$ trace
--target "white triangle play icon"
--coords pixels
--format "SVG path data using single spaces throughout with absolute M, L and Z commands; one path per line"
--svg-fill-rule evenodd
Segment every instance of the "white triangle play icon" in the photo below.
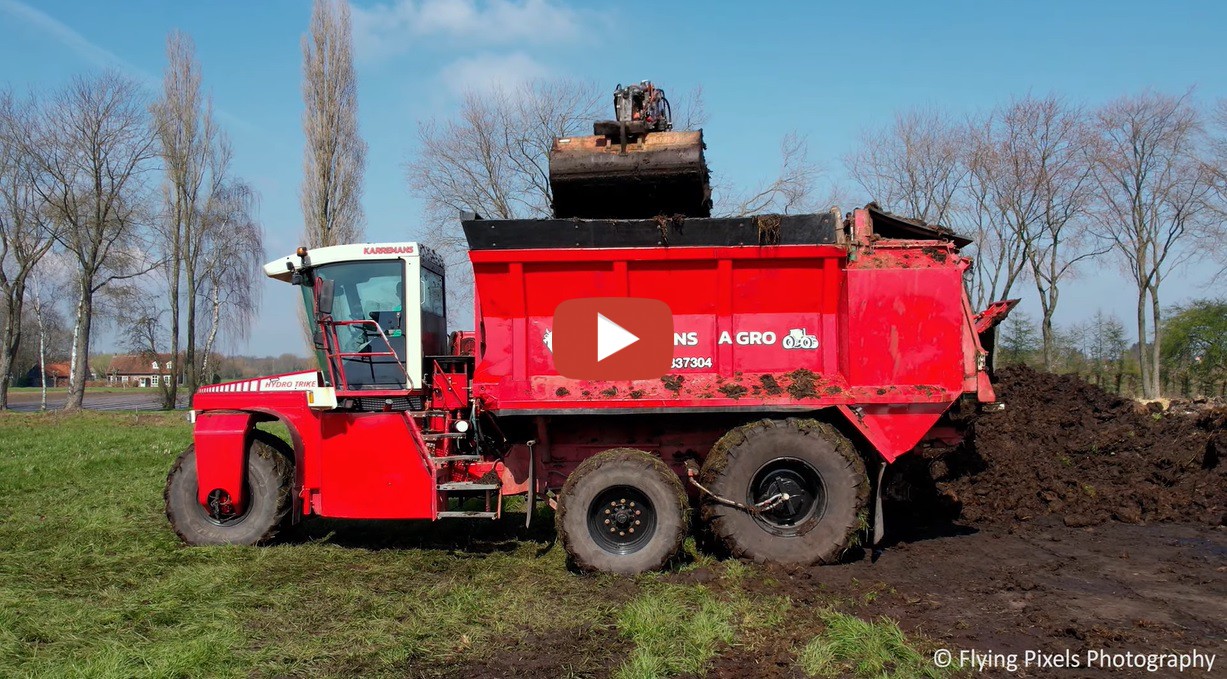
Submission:
M 637 342 L 640 338 L 598 312 L 597 314 L 597 362 L 601 361 Z

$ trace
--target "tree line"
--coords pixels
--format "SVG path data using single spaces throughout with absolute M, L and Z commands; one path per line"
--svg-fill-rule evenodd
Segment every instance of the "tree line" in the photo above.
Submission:
M 1196 299 L 1187 303 L 1171 307 L 1164 316 L 1160 356 L 1162 363 L 1162 395 L 1169 397 L 1227 397 L 1227 299 Z M 1055 326 L 1048 370 L 1075 374 L 1108 391 L 1130 397 L 1142 396 L 1141 369 L 1137 342 L 1133 341 L 1125 323 L 1112 314 L 1099 310 L 1084 320 Z M 996 365 L 1021 364 L 1044 368 L 1044 356 L 1039 324 L 1031 314 L 1016 309 L 1000 328 L 995 360 Z
M 125 349 L 144 355 L 170 357 L 177 377 L 162 385 L 164 406 L 170 408 L 203 384 L 220 376 L 249 376 L 252 366 L 267 364 L 274 372 L 301 369 L 303 360 L 223 357 L 222 342 L 245 339 L 259 301 L 260 266 L 265 257 L 256 190 L 233 171 L 233 147 L 218 120 L 190 36 L 175 30 L 167 37 L 165 70 L 157 92 L 116 70 L 80 75 L 61 87 L 20 95 L 0 89 L 0 408 L 4 408 L 17 367 L 26 368 L 35 357 L 43 375 L 49 358 L 69 357 L 70 369 L 67 409 L 80 409 L 90 372 L 91 342 L 101 324 L 110 324 Z M 366 146 L 359 134 L 349 5 L 343 1 L 314 0 L 308 32 L 302 39 L 305 149 L 300 197 L 304 221 L 302 242 L 314 248 L 361 240 L 364 222 L 361 200 Z
M 1164 335 L 1180 326 L 1165 317 L 1163 283 L 1189 275 L 1187 266 L 1199 260 L 1224 257 L 1224 222 L 1227 212 L 1227 102 L 1209 110 L 1198 106 L 1190 91 L 1178 95 L 1151 91 L 1126 95 L 1094 108 L 1053 95 L 1017 97 L 983 114 L 962 118 L 936 108 L 899 113 L 888 126 L 865 133 L 856 151 L 844 159 L 849 174 L 859 187 L 889 210 L 952 227 L 975 238 L 970 284 L 976 306 L 1017 295 L 1028 285 L 1038 301 L 1036 363 L 1049 370 L 1061 367 L 1062 334 L 1053 322 L 1063 291 L 1083 276 L 1114 267 L 1134 285 L 1136 342 L 1127 350 L 1136 355 L 1137 387 L 1142 397 L 1153 398 L 1163 392 L 1164 371 L 1173 365 L 1164 352 L 1184 340 L 1168 342 Z M 1222 310 L 1222 304 L 1211 300 L 1194 304 L 1203 311 Z
M 112 323 L 118 335 L 134 350 L 171 355 L 189 392 L 203 381 L 221 335 L 241 335 L 256 305 L 254 275 L 263 256 L 262 231 L 256 217 L 256 195 L 251 186 L 231 170 L 232 151 L 201 82 L 200 69 L 190 37 L 175 31 L 167 39 L 167 64 L 160 92 L 151 93 L 142 83 L 115 70 L 79 75 L 58 88 L 36 89 L 25 95 L 0 90 L 0 339 L 0 407 L 7 406 L 7 393 L 22 346 L 37 346 L 40 371 L 53 356 L 66 325 L 70 327 L 67 350 L 70 366 L 68 409 L 80 408 L 89 374 L 91 341 L 102 323 Z M 176 402 L 177 379 L 165 386 L 167 404 Z

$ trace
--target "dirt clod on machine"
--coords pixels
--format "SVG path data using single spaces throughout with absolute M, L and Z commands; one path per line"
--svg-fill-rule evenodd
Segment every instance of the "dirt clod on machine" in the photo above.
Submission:
M 711 213 L 711 192 L 702 131 L 674 131 L 670 106 L 664 92 L 649 81 L 637 85 L 617 86 L 614 96 L 615 120 L 594 122 L 592 136 L 559 138 L 554 141 L 550 156 L 549 168 L 554 214 L 560 218 L 605 218 L 622 219 L 649 218 L 661 215 L 681 215 L 687 217 L 708 217 Z

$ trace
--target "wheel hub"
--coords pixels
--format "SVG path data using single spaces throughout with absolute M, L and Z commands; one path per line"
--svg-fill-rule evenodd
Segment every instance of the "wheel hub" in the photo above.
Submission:
M 803 526 L 820 519 L 826 509 L 826 493 L 821 477 L 813 467 L 804 461 L 793 458 L 779 458 L 764 465 L 753 477 L 749 488 L 748 499 L 751 504 L 758 505 L 766 504 L 768 508 L 755 515 L 756 520 L 770 532 L 783 535 L 797 534 Z
M 656 515 L 653 506 L 646 496 L 637 489 L 627 486 L 616 486 L 599 493 L 591 504 L 588 513 L 588 529 L 595 541 L 606 551 L 617 554 L 628 554 L 639 550 L 650 540 L 655 531 Z
M 208 494 L 206 513 L 209 520 L 218 525 L 227 525 L 241 519 L 243 515 L 238 510 L 228 492 L 222 489 L 215 489 Z

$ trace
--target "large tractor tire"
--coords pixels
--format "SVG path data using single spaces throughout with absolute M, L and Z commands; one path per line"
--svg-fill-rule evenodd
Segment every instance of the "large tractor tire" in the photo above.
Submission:
M 568 478 L 561 492 L 555 522 L 564 548 L 576 568 L 585 571 L 598 571 L 629 575 L 662 568 L 679 552 L 688 528 L 688 501 L 678 476 L 658 458 L 640 450 L 621 448 L 603 452 L 584 461 Z
M 258 431 L 249 444 L 245 484 L 246 506 L 242 513 L 234 516 L 216 516 L 197 501 L 197 471 L 194 445 L 190 446 L 180 455 L 169 473 L 164 493 L 166 514 L 174 530 L 184 542 L 190 545 L 254 545 L 270 542 L 289 521 L 293 502 L 293 464 L 291 456 L 287 456 L 279 439 Z
M 757 513 L 723 503 L 705 493 L 700 514 L 714 537 L 732 556 L 760 562 L 799 565 L 836 562 L 855 543 L 858 531 L 865 529 L 870 486 L 863 461 L 851 443 L 832 426 L 817 421 L 791 418 L 784 420 L 761 420 L 731 430 L 716 443 L 703 465 L 699 480 L 714 495 L 749 507 L 787 494 L 790 499 Z

